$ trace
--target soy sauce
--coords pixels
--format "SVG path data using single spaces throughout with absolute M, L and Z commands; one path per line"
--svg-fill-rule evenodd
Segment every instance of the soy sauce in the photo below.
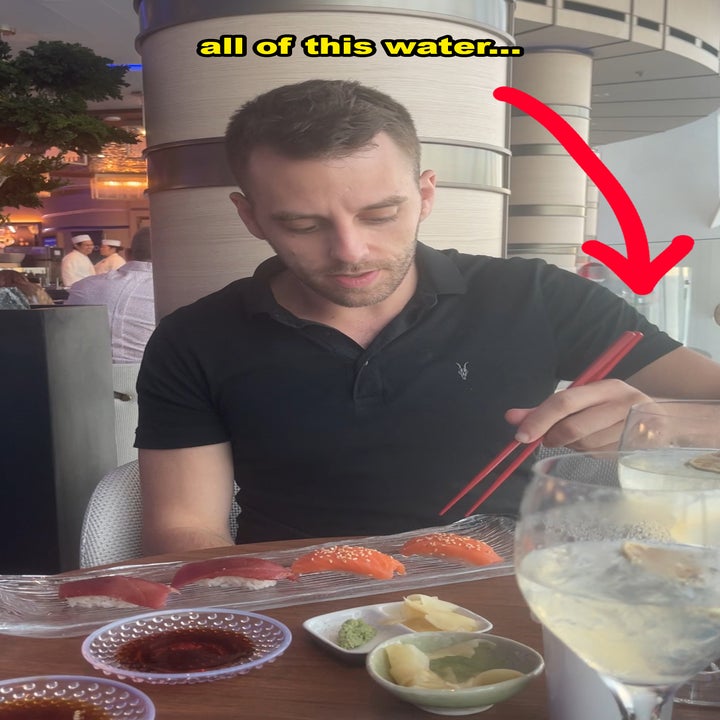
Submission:
M 236 664 L 250 657 L 256 649 L 251 640 L 241 633 L 226 630 L 210 628 L 184 628 L 138 638 L 121 646 L 116 653 L 116 661 L 125 668 L 142 672 L 169 673 L 194 672 L 219 668 Z
M 103 709 L 92 704 L 70 699 L 58 698 L 28 698 L 0 704 L 0 720 L 111 720 L 111 715 Z

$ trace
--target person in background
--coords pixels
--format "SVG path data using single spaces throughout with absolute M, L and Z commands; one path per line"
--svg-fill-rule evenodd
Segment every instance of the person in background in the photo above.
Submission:
M 107 305 L 111 335 L 113 364 L 140 363 L 147 342 L 155 327 L 155 317 L 150 228 L 144 227 L 137 231 L 132 240 L 130 251 L 130 260 L 117 269 L 98 275 L 87 277 L 73 284 L 64 305 Z
M 246 228 L 276 252 L 253 273 L 164 317 L 148 343 L 138 378 L 139 422 L 136 436 L 142 485 L 144 550 L 150 554 L 265 540 L 399 533 L 461 519 L 460 504 L 441 519 L 437 512 L 510 440 L 590 450 L 616 446 L 628 408 L 651 397 L 720 398 L 720 366 L 682 346 L 603 286 L 539 260 L 489 257 L 435 249 L 417 241 L 419 226 L 431 213 L 435 196 L 436 172 L 421 169 L 420 143 L 409 111 L 384 93 L 352 81 L 312 80 L 276 88 L 246 103 L 231 119 L 226 132 L 227 159 L 241 190 L 229 196 Z M 641 330 L 645 337 L 613 370 L 610 379 L 555 392 L 559 381 L 573 380 L 626 330 Z M 515 516 L 529 476 L 529 461 L 484 503 L 482 513 Z M 227 529 L 235 480 L 238 487 L 238 531 L 234 540 Z M 494 480 L 493 474 L 478 487 L 479 494 Z
M 100 252 L 102 259 L 94 265 L 95 274 L 103 274 L 121 267 L 127 262 L 121 255 L 122 247 L 120 240 L 110 239 L 103 239 L 100 248 Z
M 94 266 L 89 257 L 95 247 L 94 242 L 90 236 L 86 234 L 82 234 L 72 237 L 73 250 L 66 254 L 61 261 L 61 275 L 64 287 L 69 288 L 77 281 L 83 278 L 91 276 L 95 274 Z
M 0 271 L 0 287 L 13 287 L 19 289 L 23 294 L 30 305 L 54 305 L 52 298 L 47 293 L 39 284 L 32 282 L 19 272 L 12 270 L 6 269 Z

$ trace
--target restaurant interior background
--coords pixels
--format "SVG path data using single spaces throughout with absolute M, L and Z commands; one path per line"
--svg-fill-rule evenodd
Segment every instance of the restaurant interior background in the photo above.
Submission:
M 40 210 L 5 208 L 11 222 L 0 227 L 0 245 L 12 242 L 21 256 L 0 255 L 0 268 L 17 266 L 47 283 L 57 283 L 59 258 L 75 233 L 120 239 L 126 246 L 135 230 L 152 221 L 156 304 L 158 316 L 251 272 L 269 249 L 243 229 L 227 196 L 235 188 L 222 156 L 222 134 L 229 115 L 245 100 L 273 86 L 314 77 L 350 77 L 387 91 L 411 108 L 423 143 L 424 165 L 439 170 L 437 209 L 421 229 L 421 239 L 433 246 L 486 254 L 540 257 L 603 282 L 684 343 L 720 361 L 720 8 L 718 0 L 480 0 L 476 2 L 370 0 L 349 5 L 341 0 L 301 1 L 206 0 L 202 3 L 176 3 L 171 0 L 4 0 L 0 9 L 0 33 L 15 52 L 45 39 L 77 42 L 129 68 L 122 100 L 91 104 L 90 111 L 106 122 L 138 132 L 144 141 L 135 146 L 111 146 L 99 157 L 78 157 L 65 174 L 68 184 L 44 199 Z M 680 233 L 695 238 L 694 250 L 647 295 L 637 295 L 579 250 L 584 240 L 594 237 L 625 252 L 625 242 L 612 210 L 579 166 L 537 122 L 492 97 L 493 88 L 511 84 L 535 96 L 559 113 L 583 136 L 625 188 L 642 218 L 654 256 Z M 302 51 L 301 39 L 313 36 L 372 38 L 379 49 L 383 38 L 490 38 L 498 46 L 523 47 L 521 57 L 391 57 L 379 50 L 371 57 L 350 57 L 341 50 L 331 57 L 314 57 Z M 290 56 L 201 57 L 196 50 L 200 40 L 242 34 L 249 42 L 285 35 L 297 36 Z

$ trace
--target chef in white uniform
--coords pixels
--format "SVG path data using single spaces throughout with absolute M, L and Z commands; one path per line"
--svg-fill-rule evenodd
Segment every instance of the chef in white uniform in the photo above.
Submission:
M 82 234 L 72 237 L 73 250 L 64 256 L 61 263 L 61 274 L 63 283 L 66 289 L 71 287 L 74 282 L 81 279 L 95 274 L 95 270 L 93 264 L 88 257 L 93 251 L 95 246 L 94 242 L 90 236 L 86 234 Z
M 110 239 L 103 239 L 100 248 L 101 260 L 95 264 L 95 274 L 104 274 L 111 270 L 115 270 L 123 266 L 127 262 L 120 253 L 122 247 L 120 240 Z

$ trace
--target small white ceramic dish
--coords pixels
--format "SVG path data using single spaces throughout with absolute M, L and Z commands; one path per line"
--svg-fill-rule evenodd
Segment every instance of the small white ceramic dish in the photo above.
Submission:
M 22 708 L 37 707 L 36 713 L 51 703 L 55 704 L 55 710 L 59 713 L 65 712 L 68 717 L 83 714 L 88 711 L 88 706 L 96 707 L 110 720 L 155 720 L 155 707 L 149 697 L 138 689 L 120 682 L 108 679 L 89 676 L 47 675 L 10 679 L 0 681 L 0 717 L 10 708 Z M 67 706 L 61 708 L 58 704 Z
M 490 684 L 458 689 L 430 689 L 402 686 L 395 683 L 390 675 L 388 658 L 384 648 L 393 643 L 411 643 L 424 652 L 437 650 L 478 637 L 477 633 L 457 632 L 424 632 L 404 635 L 389 639 L 376 646 L 366 657 L 366 667 L 369 675 L 376 683 L 399 699 L 410 703 L 427 712 L 450 716 L 459 716 L 482 712 L 520 692 L 530 680 L 540 674 L 545 666 L 541 655 L 531 648 L 508 638 L 491 635 L 482 635 L 473 659 L 473 673 L 493 669 L 505 668 L 520 671 L 522 676 Z
M 95 631 L 86 638 L 81 649 L 83 657 L 96 669 L 120 679 L 155 684 L 185 684 L 207 682 L 241 675 L 275 660 L 288 648 L 292 638 L 290 630 L 277 620 L 252 612 L 223 608 L 198 608 L 189 610 L 172 610 L 147 613 L 111 623 Z M 188 669 L 148 670 L 142 668 L 168 662 L 166 658 L 171 658 L 176 669 L 180 662 Z M 144 641 L 148 641 L 137 652 L 133 652 L 131 661 L 124 659 L 132 643 L 135 648 Z M 233 655 L 239 659 L 222 665 L 222 659 Z M 172 645 L 172 650 L 161 646 L 163 637 Z M 204 667 L 196 667 L 198 655 L 203 657 Z
M 357 607 L 313 617 L 303 622 L 303 627 L 321 644 L 342 659 L 362 663 L 367 655 L 374 647 L 388 639 L 415 631 L 396 621 L 400 616 L 404 605 L 402 601 Z M 348 619 L 360 619 L 378 630 L 374 638 L 360 647 L 350 650 L 344 649 L 337 644 L 338 633 L 341 625 Z M 462 607 L 458 607 L 456 612 L 477 621 L 477 632 L 486 632 L 493 628 L 492 623 L 485 618 Z

